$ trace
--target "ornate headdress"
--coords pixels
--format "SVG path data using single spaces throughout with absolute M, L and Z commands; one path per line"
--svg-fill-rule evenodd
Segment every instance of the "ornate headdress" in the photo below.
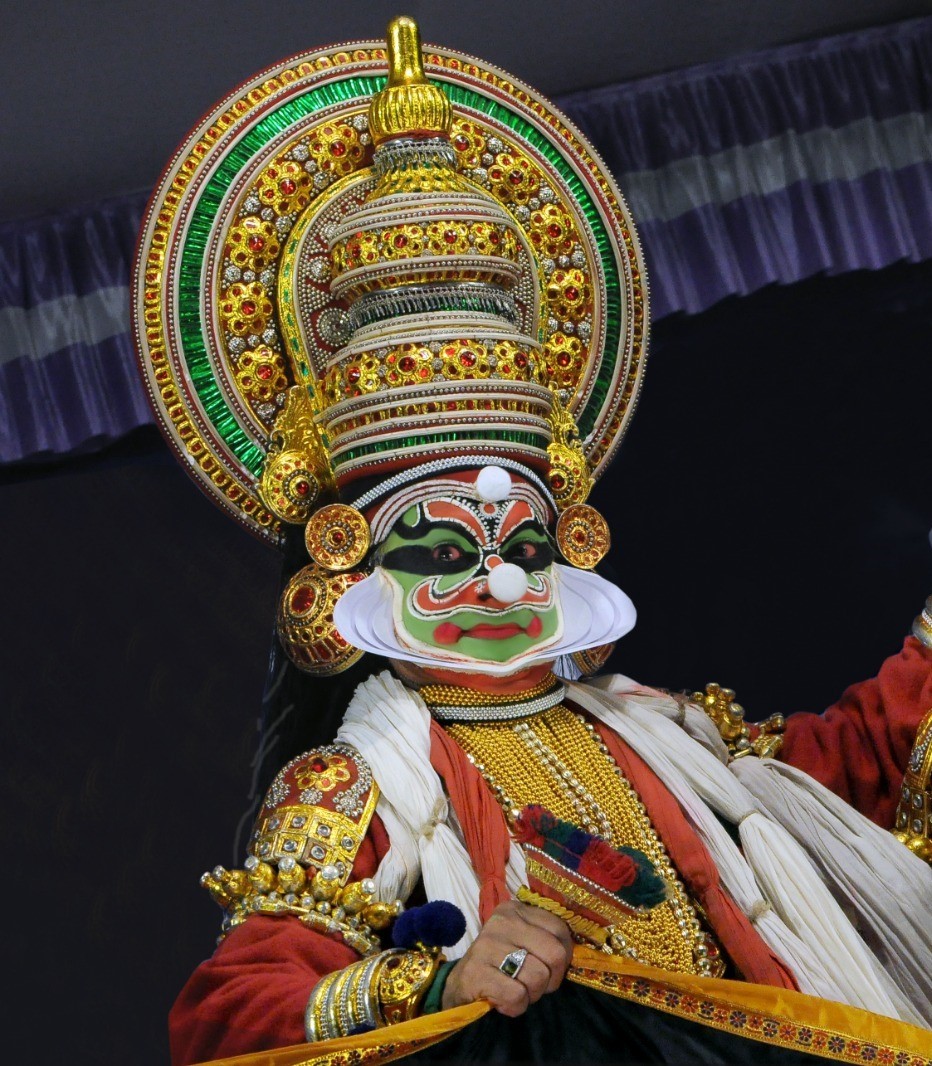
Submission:
M 561 517 L 557 540 L 575 566 L 593 567 L 608 547 L 607 528 L 584 499 L 612 457 L 633 411 L 645 355 L 648 301 L 640 248 L 626 206 L 597 156 L 570 124 L 531 89 L 468 56 L 432 47 L 423 55 L 415 23 L 402 17 L 389 25 L 388 46 L 364 42 L 302 55 L 264 72 L 226 98 L 176 153 L 150 203 L 137 267 L 136 338 L 149 390 L 163 428 L 194 478 L 220 505 L 259 536 L 278 544 L 286 524 L 303 525 L 312 563 L 293 578 L 282 599 L 278 625 L 291 655 L 306 670 L 331 673 L 359 657 L 331 624 L 335 600 L 356 580 L 370 546 L 369 522 L 388 498 L 425 479 L 493 464 L 523 478 Z

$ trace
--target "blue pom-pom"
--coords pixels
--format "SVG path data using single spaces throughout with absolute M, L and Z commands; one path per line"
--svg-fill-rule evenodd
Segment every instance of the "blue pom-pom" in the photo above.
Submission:
M 404 911 L 395 922 L 392 931 L 392 939 L 395 946 L 408 949 L 421 945 L 428 948 L 438 948 L 455 944 L 461 939 L 466 930 L 466 920 L 460 909 L 450 902 L 438 900 Z

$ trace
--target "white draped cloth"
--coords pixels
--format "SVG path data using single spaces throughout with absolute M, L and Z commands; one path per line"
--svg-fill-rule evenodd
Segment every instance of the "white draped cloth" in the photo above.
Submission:
M 727 751 L 706 714 L 617 675 L 593 683 L 568 685 L 567 699 L 610 727 L 651 767 L 679 803 L 715 861 L 724 885 L 771 949 L 785 962 L 804 992 L 920 1025 L 932 1025 L 932 869 L 886 833 L 802 772 L 779 762 L 748 757 L 728 762 Z M 454 902 L 466 917 L 466 934 L 446 955 L 460 958 L 479 931 L 479 884 L 441 780 L 430 764 L 430 714 L 422 699 L 387 672 L 370 678 L 356 690 L 336 739 L 354 746 L 370 766 L 381 791 L 377 811 L 384 823 L 391 845 L 374 878 L 382 898 L 407 898 L 420 877 L 428 898 Z M 526 880 L 521 848 L 512 843 L 505 880 L 512 893 Z M 722 825 L 722 818 L 738 827 L 740 849 Z

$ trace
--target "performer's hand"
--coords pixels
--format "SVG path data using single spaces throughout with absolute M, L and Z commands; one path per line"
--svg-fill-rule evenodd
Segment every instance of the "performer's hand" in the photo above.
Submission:
M 546 993 L 555 991 L 563 981 L 571 959 L 573 944 L 569 929 L 563 920 L 539 908 L 509 900 L 495 910 L 474 942 L 448 975 L 442 1000 L 444 1009 L 483 999 L 488 1000 L 497 1011 L 511 1017 L 519 1016 Z M 516 977 L 508 977 L 499 969 L 503 961 L 511 952 L 522 948 L 529 952 Z

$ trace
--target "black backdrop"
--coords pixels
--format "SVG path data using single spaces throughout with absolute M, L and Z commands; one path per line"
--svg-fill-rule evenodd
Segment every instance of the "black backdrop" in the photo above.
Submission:
M 12 1050 L 30 1040 L 35 1061 L 166 1063 L 165 1014 L 185 976 L 211 951 L 219 914 L 196 883 L 204 868 L 241 861 L 234 844 L 240 818 L 250 805 L 257 729 L 280 571 L 279 558 L 229 521 L 192 487 L 154 430 L 144 430 L 98 456 L 4 471 L 2 495 L 4 614 L 2 660 L 5 842 L 14 863 L 7 884 L 7 1019 L 3 1043 Z M 611 520 L 616 544 L 608 565 L 639 608 L 639 627 L 618 646 L 611 666 L 647 682 L 688 689 L 714 679 L 734 687 L 752 715 L 823 708 L 849 682 L 873 673 L 884 656 L 896 650 L 932 584 L 932 501 L 928 473 L 929 398 L 932 393 L 932 263 L 808 282 L 727 301 L 699 316 L 670 318 L 656 325 L 640 412 L 614 466 L 592 500 Z

